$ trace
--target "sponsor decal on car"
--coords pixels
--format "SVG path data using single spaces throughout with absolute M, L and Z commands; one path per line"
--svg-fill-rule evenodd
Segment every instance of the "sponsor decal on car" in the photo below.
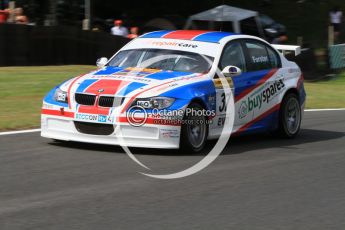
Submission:
M 92 114 L 76 113 L 75 116 L 75 120 L 89 122 L 107 123 L 113 123 L 113 118 L 109 116 L 96 114 Z
M 260 109 L 264 103 L 268 104 L 271 100 L 279 94 L 285 86 L 285 85 L 282 79 L 266 84 L 258 90 L 256 91 L 245 100 L 242 101 L 239 108 L 239 118 L 242 119 L 246 117 L 248 113 L 252 111 L 257 108 Z
M 148 74 L 152 73 L 155 73 L 163 71 L 159 69 L 145 68 L 133 67 L 129 67 L 125 69 L 128 71 L 131 71 L 132 73 L 136 72 L 140 73 L 138 72 L 150 73 Z
M 176 129 L 160 129 L 160 133 L 163 138 L 179 138 L 180 136 L 180 131 Z
M 43 103 L 42 108 L 49 109 L 53 109 L 54 107 L 55 106 L 51 104 Z
M 158 41 L 154 41 L 150 43 L 153 45 L 160 46 L 176 46 L 188 48 L 196 48 L 199 46 L 195 44 L 194 44 L 179 42 L 172 42 Z
M 290 68 L 288 69 L 288 73 L 291 73 L 289 74 L 294 73 L 299 73 L 302 71 L 298 68 Z
M 155 82 L 159 80 L 145 78 L 141 77 L 139 77 L 136 75 L 131 76 L 127 74 L 125 75 L 105 75 L 107 76 L 99 75 L 94 75 L 89 77 L 92 79 L 107 79 L 124 80 L 130 80 L 138 82 L 147 83 Z M 147 75 L 146 73 L 145 77 Z
M 217 78 L 213 80 L 214 84 L 217 89 L 222 89 L 224 87 L 221 81 L 221 79 Z M 231 89 L 232 87 L 233 89 L 233 81 L 231 77 L 226 77 L 226 79 Z
M 266 56 L 257 56 L 259 57 L 252 56 L 252 59 L 253 63 L 264 63 L 269 61 L 268 57 Z

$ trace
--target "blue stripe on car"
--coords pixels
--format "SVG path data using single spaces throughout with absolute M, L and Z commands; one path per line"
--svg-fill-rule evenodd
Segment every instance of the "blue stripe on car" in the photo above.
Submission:
M 58 87 L 55 87 L 54 89 L 49 92 L 46 96 L 43 101 L 46 103 L 55 105 L 63 107 L 68 107 L 68 103 L 58 102 L 54 100 L 54 96 L 55 92 Z
M 125 96 L 129 93 L 140 88 L 141 87 L 145 86 L 147 84 L 136 82 L 132 82 L 134 83 L 131 83 L 125 87 L 120 90 L 121 91 L 116 94 L 119 96 Z
M 147 76 L 146 78 L 154 79 L 159 80 L 164 80 L 168 79 L 173 78 L 184 76 L 186 76 L 192 74 L 191 72 L 183 72 L 167 71 L 161 71 Z
M 271 69 L 266 70 L 255 71 L 245 72 L 240 75 L 241 76 L 232 77 L 235 88 L 235 96 L 237 96 L 250 87 L 254 86 L 255 85 L 271 71 Z
M 79 86 L 76 91 L 77 93 L 81 93 L 85 91 L 85 89 L 98 80 L 99 79 L 87 79 L 83 81 Z
M 246 134 L 253 133 L 261 132 L 267 130 L 274 130 L 276 129 L 278 125 L 279 115 L 279 110 L 277 110 L 271 113 L 259 120 L 252 124 L 240 133 Z
M 95 73 L 94 75 L 107 75 L 115 73 L 120 71 L 124 69 L 123 68 L 117 67 L 108 66 L 104 68 Z

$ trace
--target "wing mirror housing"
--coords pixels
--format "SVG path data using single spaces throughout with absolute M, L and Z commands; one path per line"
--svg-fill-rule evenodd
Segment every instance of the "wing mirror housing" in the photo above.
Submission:
M 226 66 L 222 71 L 222 72 L 225 77 L 232 77 L 236 76 L 241 75 L 242 71 L 241 69 L 235 66 Z
M 97 67 L 102 67 L 106 65 L 108 61 L 108 58 L 104 57 L 100 57 L 102 58 L 97 59 L 96 64 Z

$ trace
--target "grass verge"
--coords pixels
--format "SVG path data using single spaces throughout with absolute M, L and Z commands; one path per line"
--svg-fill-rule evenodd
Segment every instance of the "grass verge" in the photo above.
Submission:
M 65 80 L 89 71 L 96 68 L 93 66 L 82 66 L 73 65 L 69 66 L 55 66 L 33 67 L 0 67 L 0 131 L 9 130 L 33 128 L 39 127 L 40 121 L 40 111 L 43 97 L 51 88 Z M 306 90 L 308 94 L 306 108 L 345 108 L 345 73 L 340 75 L 334 80 L 305 84 Z
M 305 88 L 307 93 L 307 97 L 306 108 L 312 109 L 335 108 L 345 108 L 345 73 L 337 75 L 334 79 L 326 81 L 322 81 L 309 83 L 309 82 L 305 83 Z
M 94 66 L 80 66 L 73 65 L 69 66 L 53 66 L 31 67 L 0 67 L 0 130 L 8 130 L 23 129 L 39 127 L 40 123 L 40 111 L 44 95 L 55 86 L 65 80 L 79 75 L 95 68 Z

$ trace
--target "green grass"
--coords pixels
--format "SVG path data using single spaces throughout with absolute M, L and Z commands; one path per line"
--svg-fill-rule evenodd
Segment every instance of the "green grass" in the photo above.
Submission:
M 89 71 L 96 68 L 92 66 L 47 66 L 43 67 L 0 67 L 0 130 L 12 130 L 39 127 L 40 121 L 40 112 L 43 96 L 51 89 L 58 84 L 65 80 Z M 334 80 L 312 83 L 306 83 L 305 85 L 308 96 L 307 99 L 307 108 L 345 108 L 345 73 L 340 75 Z
M 340 74 L 334 79 L 326 81 L 322 81 L 310 83 L 305 83 L 305 87 L 307 94 L 307 99 L 306 108 L 313 108 L 317 109 L 322 108 L 345 108 L 345 73 L 342 74 Z
M 40 111 L 44 95 L 52 88 L 63 81 L 72 77 L 79 75 L 95 68 L 91 66 L 46 66 L 42 67 L 0 67 L 0 130 L 7 130 L 22 129 L 38 127 L 40 123 Z

